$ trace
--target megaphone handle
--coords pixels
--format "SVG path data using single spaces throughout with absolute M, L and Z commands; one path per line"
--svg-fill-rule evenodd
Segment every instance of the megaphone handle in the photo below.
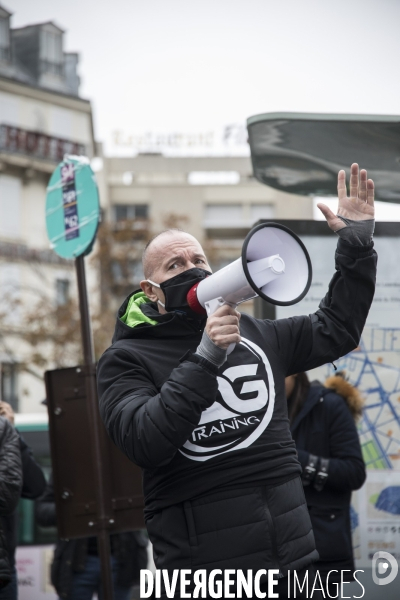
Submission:
M 224 305 L 225 303 L 224 299 L 222 297 L 218 297 L 210 300 L 205 303 L 205 307 L 207 312 L 208 317 L 214 313 L 219 307 Z
M 207 312 L 207 316 L 209 316 L 215 312 L 219 307 L 224 305 L 225 304 L 229 304 L 227 305 L 234 307 L 232 308 L 236 308 L 237 304 L 232 304 L 228 302 L 225 301 L 222 297 L 218 297 L 218 298 L 213 299 L 205 303 L 205 307 Z M 234 343 L 230 344 L 227 350 L 227 355 L 229 355 L 234 349 L 236 345 L 237 344 Z
M 235 348 L 236 345 L 237 344 L 233 343 L 229 345 L 227 349 L 227 355 L 231 354 L 231 353 Z

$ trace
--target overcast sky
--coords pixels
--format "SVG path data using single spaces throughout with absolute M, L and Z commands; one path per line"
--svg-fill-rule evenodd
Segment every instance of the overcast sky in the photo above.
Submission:
M 1 4 L 13 13 L 12 27 L 52 20 L 66 30 L 65 50 L 80 52 L 81 95 L 93 101 L 96 137 L 105 143 L 109 153 L 114 151 L 113 132 L 119 131 L 125 136 L 154 132 L 206 133 L 219 130 L 229 123 L 244 123 L 247 117 L 257 113 L 283 111 L 400 114 L 400 0 L 114 0 L 110 2 L 102 0 L 0 0 Z

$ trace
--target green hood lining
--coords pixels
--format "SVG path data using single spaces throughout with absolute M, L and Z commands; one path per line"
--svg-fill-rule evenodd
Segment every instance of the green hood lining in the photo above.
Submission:
M 147 323 L 155 326 L 158 322 L 150 318 L 145 315 L 140 308 L 142 304 L 151 302 L 149 298 L 145 294 L 143 291 L 133 294 L 129 300 L 125 314 L 119 319 L 130 327 L 134 327 L 140 324 Z

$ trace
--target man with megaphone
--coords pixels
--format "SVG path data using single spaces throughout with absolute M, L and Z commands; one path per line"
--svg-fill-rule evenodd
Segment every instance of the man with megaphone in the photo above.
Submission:
M 319 205 L 331 229 L 339 234 L 335 274 L 316 314 L 274 321 L 258 320 L 235 310 L 238 303 L 257 294 L 275 303 L 290 304 L 304 296 L 309 286 L 311 267 L 306 249 L 291 231 L 271 223 L 257 228 L 246 237 L 242 259 L 212 276 L 204 252 L 197 240 L 185 232 L 170 230 L 159 235 L 146 246 L 143 259 L 145 280 L 141 282 L 141 290 L 132 293 L 120 308 L 112 344 L 99 361 L 98 382 L 101 414 L 111 439 L 133 461 L 143 468 L 146 524 L 153 546 L 156 569 L 188 569 L 192 573 L 217 569 L 257 573 L 262 590 L 267 591 L 267 570 L 275 569 L 279 579 L 273 591 L 288 598 L 287 575 L 295 571 L 300 579 L 318 557 L 301 481 L 301 469 L 289 428 L 284 377 L 331 362 L 357 347 L 374 294 L 376 262 L 372 239 L 374 220 L 374 184 L 355 163 L 351 168 L 349 198 L 346 191 L 345 171 L 338 172 L 339 207 L 336 216 L 324 205 Z M 297 598 L 307 597 L 297 590 Z

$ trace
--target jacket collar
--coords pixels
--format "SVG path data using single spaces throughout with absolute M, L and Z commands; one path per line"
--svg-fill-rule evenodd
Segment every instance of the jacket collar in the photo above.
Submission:
M 193 319 L 189 318 L 183 313 L 176 311 L 165 314 L 159 314 L 156 303 L 144 303 L 140 307 L 144 315 L 152 320 L 156 321 L 156 325 L 145 322 L 139 324 L 134 327 L 130 327 L 120 319 L 125 313 L 130 299 L 132 295 L 138 292 L 138 289 L 126 298 L 119 310 L 115 327 L 112 343 L 116 342 L 123 339 L 140 339 L 163 338 L 176 338 L 191 337 L 196 333 L 200 335 L 203 331 L 206 323 L 206 318 Z

